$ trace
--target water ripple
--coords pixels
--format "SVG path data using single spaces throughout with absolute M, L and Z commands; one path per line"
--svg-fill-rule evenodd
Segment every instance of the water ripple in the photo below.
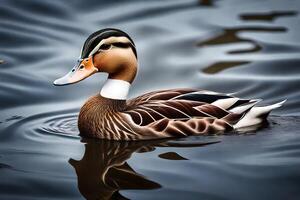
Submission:
M 26 117 L 12 124 L 3 131 L 9 135 L 1 134 L 1 137 L 3 137 L 3 140 L 18 138 L 22 137 L 26 138 L 30 140 L 39 141 L 49 141 L 49 136 L 54 136 L 75 138 L 79 138 L 79 132 L 77 126 L 77 113 L 72 110 L 63 110 L 65 111 L 54 112 L 50 112 L 38 114 L 32 116 Z M 55 138 L 52 139 L 55 140 Z

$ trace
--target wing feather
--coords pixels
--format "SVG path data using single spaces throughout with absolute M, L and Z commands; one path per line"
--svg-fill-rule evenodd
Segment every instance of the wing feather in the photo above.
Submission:
M 210 129 L 210 124 L 214 123 L 214 127 L 221 126 L 223 120 L 226 124 L 222 126 L 227 126 L 227 125 L 237 121 L 244 115 L 230 112 L 234 108 L 249 103 L 249 100 L 241 99 L 225 94 L 204 90 L 182 89 L 174 89 L 172 90 L 162 90 L 148 93 L 133 99 L 127 101 L 127 108 L 125 113 L 129 115 L 134 123 L 138 125 L 145 126 L 150 125 L 161 131 L 168 128 L 174 130 L 183 134 L 182 129 L 191 133 L 191 129 L 197 129 L 202 132 L 208 131 L 202 129 Z M 193 118 L 202 119 L 206 119 L 206 122 L 194 122 Z M 218 119 L 218 124 L 208 120 L 208 118 L 213 119 Z M 170 122 L 177 125 L 174 127 L 170 128 Z M 182 130 L 180 132 L 176 129 Z

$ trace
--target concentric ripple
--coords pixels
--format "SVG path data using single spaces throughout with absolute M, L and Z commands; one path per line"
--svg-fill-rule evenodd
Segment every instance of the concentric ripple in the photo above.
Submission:
M 8 133 L 2 135 L 3 139 L 24 137 L 31 140 L 43 140 L 44 137 L 54 136 L 61 136 L 66 137 L 79 138 L 79 132 L 77 126 L 77 117 L 78 113 L 74 110 L 63 110 L 65 111 L 53 112 L 49 112 L 33 115 L 22 119 L 14 123 L 8 127 L 4 132 Z
M 77 126 L 77 115 L 78 114 L 74 113 L 63 114 L 61 115 L 52 116 L 46 119 L 42 125 L 41 130 L 45 131 L 47 133 L 51 134 L 55 134 L 73 136 L 77 136 L 79 133 Z

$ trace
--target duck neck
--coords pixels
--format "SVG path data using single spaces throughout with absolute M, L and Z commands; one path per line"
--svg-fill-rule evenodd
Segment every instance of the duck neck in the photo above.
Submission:
M 131 84 L 127 81 L 116 79 L 112 79 L 108 78 L 104 84 L 100 92 L 100 94 L 101 96 L 109 99 L 120 100 L 126 100 L 128 95 Z
M 115 71 L 111 71 L 109 74 L 108 78 L 102 88 L 100 92 L 101 96 L 109 99 L 118 100 L 126 100 L 128 95 L 131 84 L 133 81 L 137 73 L 137 66 L 136 59 L 134 59 L 134 62 L 128 63 L 121 65 L 119 65 Z

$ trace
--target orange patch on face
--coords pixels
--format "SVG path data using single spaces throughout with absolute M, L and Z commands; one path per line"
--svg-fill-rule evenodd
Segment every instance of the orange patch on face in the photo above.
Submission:
M 97 72 L 98 70 L 94 65 L 92 56 L 87 58 L 83 60 L 82 60 L 75 72 L 70 76 L 69 81 L 69 82 L 74 83 L 82 80 Z
M 85 59 L 80 62 L 68 73 L 64 76 L 54 81 L 54 84 L 57 85 L 66 85 L 79 82 L 80 81 L 88 77 L 97 72 L 98 72 L 98 69 L 94 66 L 93 62 L 93 58 L 92 56 Z

